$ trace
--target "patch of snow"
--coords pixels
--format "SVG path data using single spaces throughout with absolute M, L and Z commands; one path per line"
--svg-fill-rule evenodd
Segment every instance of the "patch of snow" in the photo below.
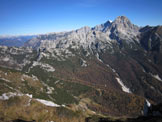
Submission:
M 120 78 L 119 79 L 119 74 L 117 73 L 115 69 L 114 69 L 109 65 L 107 64 L 106 66 L 112 70 L 116 75 L 117 77 L 116 78 L 117 82 L 121 85 L 123 91 L 128 93 L 132 93 L 128 87 L 127 89 L 127 85 L 126 87 Z
M 27 96 L 32 99 L 33 95 L 32 97 L 32 94 L 24 94 Z
M 107 20 L 111 23 L 112 23 L 112 20 Z
M 24 96 L 25 95 L 29 97 L 30 98 L 28 102 L 27 106 L 29 106 L 31 101 L 33 97 L 32 94 L 28 94 L 16 93 L 11 92 L 7 93 L 3 93 L 1 97 L 0 95 L 0 100 L 8 100 L 12 97 L 19 96 Z M 47 106 L 55 107 L 59 107 L 61 106 L 59 105 L 54 103 L 51 101 L 44 100 L 42 99 L 34 99 L 41 103 Z M 62 106 L 66 106 L 65 105 L 61 105 Z
M 148 115 L 149 107 L 151 107 L 151 104 L 146 98 L 143 111 L 144 116 L 147 116 Z
M 23 94 L 19 93 L 14 93 L 10 92 L 8 93 L 3 93 L 1 97 L 0 95 L 0 100 L 7 100 L 11 98 L 12 97 L 19 96 L 23 96 Z
M 121 86 L 123 91 L 129 93 L 131 93 L 130 89 L 125 86 L 120 78 L 116 77 L 116 79 Z
M 66 105 L 61 105 L 62 107 L 66 107 Z
M 98 53 L 97 52 L 96 56 L 99 61 L 103 63 L 103 62 L 100 58 Z
M 157 75 L 155 75 L 151 74 L 151 76 L 158 80 L 162 82 L 162 80 L 157 73 Z
M 151 105 L 151 103 L 146 99 L 147 106 L 150 107 Z
M 56 104 L 51 101 L 49 101 L 41 99 L 36 99 L 37 101 L 47 106 L 54 107 L 60 107 L 60 105 Z

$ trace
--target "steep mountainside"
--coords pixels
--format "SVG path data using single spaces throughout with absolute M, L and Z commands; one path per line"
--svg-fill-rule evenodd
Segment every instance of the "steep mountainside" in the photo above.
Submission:
M 0 106 L 13 99 L 16 103 L 15 96 L 21 100 L 21 97 L 26 97 L 26 102 L 26 108 L 22 105 L 19 109 L 14 112 L 19 111 L 23 114 L 14 115 L 10 110 L 15 105 L 5 105 L 8 107 L 2 109 L 0 118 L 4 119 L 5 121 L 17 119 L 44 121 L 55 121 L 59 122 L 64 121 L 58 118 L 62 115 L 67 122 L 69 118 L 72 118 L 76 121 L 86 121 L 85 118 L 94 116 L 97 117 L 109 117 L 112 119 L 116 119 L 128 117 L 136 117 L 140 115 L 147 115 L 150 104 L 155 104 L 162 103 L 162 53 L 161 49 L 162 35 L 162 26 L 152 27 L 148 26 L 141 28 L 131 23 L 129 19 L 124 16 L 119 16 L 112 22 L 108 21 L 104 24 L 98 25 L 92 28 L 88 27 L 84 27 L 80 29 L 68 32 L 55 33 L 40 35 L 27 41 L 24 47 L 17 48 L 1 46 L 0 49 L 0 79 L 1 83 L 0 98 L 1 101 Z M 38 109 L 40 102 L 44 103 L 48 106 L 50 102 L 49 112 L 52 112 L 53 110 L 57 113 L 55 117 L 46 113 L 36 115 L 32 114 L 29 116 L 22 112 L 28 110 L 31 112 Z M 63 110 L 59 114 L 57 109 Z M 70 111 L 68 115 L 63 111 Z M 33 102 L 29 105 L 28 104 L 30 103 L 28 99 Z

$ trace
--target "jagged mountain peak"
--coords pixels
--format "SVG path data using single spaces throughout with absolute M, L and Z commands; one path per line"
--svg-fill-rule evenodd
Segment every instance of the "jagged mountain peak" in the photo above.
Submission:
M 111 25 L 112 21 L 110 20 L 107 21 L 103 24 L 101 24 L 105 26 L 103 27 L 109 27 Z
M 118 16 L 115 20 L 115 21 L 124 22 L 130 22 L 130 20 L 125 16 Z
M 113 21 L 109 20 L 104 23 L 99 25 L 97 25 L 93 28 L 92 29 L 92 30 L 101 31 L 103 32 L 109 28 L 112 22 Z
M 131 21 L 125 16 L 118 16 L 112 23 L 113 28 L 114 26 L 119 28 L 122 29 L 129 29 L 130 30 L 131 29 L 135 31 L 139 30 L 139 27 L 131 23 Z
M 131 23 L 131 22 L 127 17 L 123 16 L 120 16 L 118 17 L 112 22 L 110 27 L 105 31 L 109 31 L 108 32 L 110 31 L 110 38 L 113 39 L 117 40 L 119 42 L 122 40 L 127 40 L 127 43 L 132 42 L 133 42 L 134 39 L 139 33 L 140 28 L 137 26 Z M 137 38 L 136 40 L 138 40 Z
M 119 16 L 113 21 L 111 21 L 109 20 L 102 24 L 98 25 L 91 29 L 93 29 L 93 30 L 105 32 L 110 31 L 112 32 L 113 29 L 113 31 L 122 32 L 127 32 L 125 33 L 130 32 L 137 33 L 139 31 L 139 27 L 131 23 L 131 21 L 125 16 Z
M 82 32 L 86 33 L 90 31 L 91 29 L 91 27 L 87 26 L 85 26 L 81 28 L 76 30 L 76 32 Z
M 109 20 L 102 24 L 96 26 L 92 28 L 88 26 L 85 26 L 79 29 L 67 32 L 62 33 L 58 33 L 46 35 L 42 35 L 41 38 L 37 38 L 35 41 L 34 39 L 29 41 L 26 45 L 32 46 L 33 48 L 33 43 L 37 46 L 42 45 L 41 43 L 43 43 L 43 45 L 46 45 L 45 43 L 51 43 L 47 45 L 53 45 L 53 44 L 56 45 L 51 47 L 54 47 L 59 44 L 60 45 L 65 45 L 62 47 L 69 47 L 72 43 L 73 42 L 79 46 L 81 45 L 79 44 L 84 44 L 84 47 L 88 45 L 90 45 L 91 42 L 94 42 L 99 39 L 105 42 L 112 41 L 110 40 L 115 40 L 120 41 L 121 39 L 123 40 L 127 40 L 128 43 L 133 41 L 135 37 L 139 32 L 139 27 L 131 23 L 129 19 L 127 17 L 123 16 L 118 16 L 113 22 L 109 21 Z M 47 46 L 45 47 L 49 48 Z M 56 46 L 59 47 L 61 46 Z

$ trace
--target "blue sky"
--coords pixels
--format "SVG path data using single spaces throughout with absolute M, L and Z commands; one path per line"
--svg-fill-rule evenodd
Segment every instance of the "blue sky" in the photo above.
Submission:
M 151 25 L 162 25 L 162 0 L 0 0 L 0 35 L 8 35 L 35 34 L 42 33 L 55 32 L 71 30 L 79 28 L 83 26 L 88 26 L 92 27 L 98 24 L 103 23 L 108 20 L 114 20 L 117 16 L 124 15 L 128 17 L 133 23 L 140 26 Z

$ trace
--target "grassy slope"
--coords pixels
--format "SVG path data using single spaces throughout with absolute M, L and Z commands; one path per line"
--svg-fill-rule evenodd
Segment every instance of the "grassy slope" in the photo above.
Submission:
M 28 93 L 33 94 L 33 97 L 52 101 L 58 104 L 63 104 L 67 105 L 68 110 L 71 110 L 76 113 L 79 113 L 80 115 L 89 116 L 97 114 L 97 115 L 112 116 L 135 116 L 139 115 L 142 109 L 143 109 L 144 99 L 140 97 L 133 95 L 129 95 L 124 93 L 119 90 L 114 90 L 115 88 L 120 86 L 115 82 L 116 81 L 111 79 L 112 71 L 105 67 L 100 63 L 96 61 L 94 57 L 89 57 L 94 59 L 94 61 L 88 61 L 89 66 L 86 68 L 81 67 L 80 58 L 84 58 L 81 54 L 79 57 L 74 57 L 69 59 L 65 61 L 57 61 L 53 59 L 48 60 L 46 59 L 42 59 L 41 62 L 50 64 L 57 70 L 53 73 L 48 72 L 42 69 L 39 66 L 33 67 L 27 75 L 32 76 L 32 74 L 38 77 L 39 80 L 34 81 L 30 78 L 25 79 L 25 81 L 21 82 L 21 76 L 24 74 L 16 71 L 14 72 L 10 70 L 2 69 L 1 68 L 2 72 L 8 72 L 7 77 L 3 76 L 3 77 L 13 81 L 8 83 L 4 81 L 0 82 L 0 87 L 2 87 L 1 94 L 8 91 L 13 91 L 9 88 L 3 87 L 5 83 L 6 84 L 11 87 L 17 89 L 23 93 Z M 43 83 L 47 84 L 49 86 L 54 88 L 51 94 L 47 94 L 48 89 L 47 86 L 44 86 Z M 86 71 L 88 67 L 91 74 L 86 75 Z M 107 84 L 107 88 L 99 84 L 103 84 Z M 104 76 L 102 80 L 98 79 L 100 76 Z M 29 67 L 28 65 L 24 70 L 24 73 Z M 88 83 L 89 79 L 91 79 L 92 83 Z M 108 89 L 113 87 L 113 91 Z M 83 75 L 79 74 L 83 73 Z M 109 82 L 112 80 L 113 82 Z M 35 60 L 37 59 L 32 59 Z M 14 76 L 14 81 L 13 79 Z

